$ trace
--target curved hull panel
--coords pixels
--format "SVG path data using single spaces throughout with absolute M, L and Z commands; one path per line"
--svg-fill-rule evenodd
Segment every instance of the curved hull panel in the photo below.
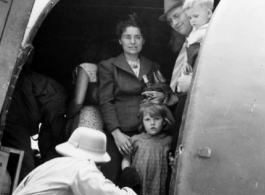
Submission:
M 179 143 L 180 150 L 176 180 L 174 187 L 174 194 L 185 195 L 220 195 L 239 194 L 243 195 L 256 194 L 265 194 L 265 152 L 264 148 L 265 142 L 265 39 L 264 6 L 265 0 L 221 0 L 212 19 L 205 39 L 202 45 L 192 86 L 186 105 Z

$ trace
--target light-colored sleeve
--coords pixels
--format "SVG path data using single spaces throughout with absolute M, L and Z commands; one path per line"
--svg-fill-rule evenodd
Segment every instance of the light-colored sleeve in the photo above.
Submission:
M 98 68 L 96 64 L 86 63 L 84 63 L 79 66 L 82 67 L 86 72 L 90 78 L 90 81 L 93 82 L 97 82 L 97 72 Z
M 128 195 L 136 195 L 136 193 L 131 189 L 126 187 L 121 189 L 114 185 L 111 181 L 106 179 L 103 175 L 97 168 L 94 164 L 90 164 L 87 166 L 82 167 L 78 172 L 71 186 L 73 193 L 73 194 L 78 195 Z

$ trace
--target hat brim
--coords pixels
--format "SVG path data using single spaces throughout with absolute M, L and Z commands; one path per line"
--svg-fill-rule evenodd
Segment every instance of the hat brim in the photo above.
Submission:
M 162 15 L 159 17 L 159 20 L 165 22 L 167 21 L 167 13 L 174 9 L 175 8 L 176 8 L 183 5 L 183 2 L 181 1 L 179 1 L 176 3 Z
M 102 163 L 109 162 L 111 159 L 108 153 L 106 152 L 102 154 L 97 153 L 95 152 L 91 152 L 83 150 L 84 149 L 74 147 L 73 145 L 67 142 L 60 144 L 56 146 L 56 151 L 61 154 L 65 156 L 78 158 L 81 159 L 88 159 L 92 160 L 97 163 Z

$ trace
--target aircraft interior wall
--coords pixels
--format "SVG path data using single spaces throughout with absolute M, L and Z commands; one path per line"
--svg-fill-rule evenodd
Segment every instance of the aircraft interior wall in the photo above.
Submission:
M 171 27 L 164 22 L 160 22 L 158 19 L 163 12 L 164 0 L 117 0 L 113 1 L 107 0 L 61 0 L 53 9 L 44 21 L 37 33 L 33 43 L 35 50 L 35 57 L 33 62 L 32 69 L 40 73 L 45 74 L 55 79 L 63 85 L 64 85 L 67 91 L 71 82 L 71 73 L 74 68 L 81 63 L 84 62 L 82 57 L 84 54 L 87 43 L 93 37 L 101 37 L 105 40 L 111 42 L 111 56 L 118 56 L 122 51 L 115 34 L 115 29 L 118 21 L 128 16 L 128 14 L 136 12 L 143 21 L 146 26 L 147 34 L 146 41 L 142 53 L 148 58 L 160 64 L 162 72 L 169 81 L 170 79 L 174 64 L 178 51 L 173 52 L 169 43 L 171 36 Z M 215 5 L 219 4 L 219 0 L 215 0 Z
M 172 69 L 177 53 L 173 53 L 169 44 L 171 29 L 167 24 L 159 21 L 158 18 L 163 12 L 164 1 L 160 0 L 117 0 L 113 1 L 95 0 L 61 0 L 52 10 L 42 24 L 33 42 L 35 49 L 35 57 L 31 68 L 37 72 L 47 75 L 55 79 L 68 89 L 71 81 L 71 72 L 76 66 L 83 62 L 83 57 L 87 43 L 93 37 L 101 37 L 105 40 L 111 42 L 111 56 L 117 56 L 123 51 L 118 43 L 115 33 L 117 22 L 124 18 L 130 13 L 136 12 L 143 21 L 146 26 L 147 34 L 146 41 L 142 53 L 150 59 L 159 63 L 163 73 L 167 79 L 170 79 Z

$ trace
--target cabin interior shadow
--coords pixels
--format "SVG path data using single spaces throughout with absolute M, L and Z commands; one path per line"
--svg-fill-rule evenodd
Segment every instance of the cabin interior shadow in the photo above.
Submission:
M 159 16 L 163 13 L 164 2 L 160 0 L 117 0 L 113 1 L 95 0 L 61 0 L 52 10 L 42 24 L 33 42 L 35 49 L 35 57 L 31 69 L 39 73 L 44 74 L 53 78 L 63 85 L 68 92 L 71 80 L 71 73 L 76 66 L 84 62 L 83 58 L 88 42 L 94 37 L 99 37 L 110 43 L 112 57 L 119 55 L 122 51 L 116 36 L 116 26 L 119 20 L 123 19 L 131 13 L 137 13 L 146 26 L 147 35 L 145 44 L 142 53 L 148 58 L 160 64 L 162 72 L 169 81 L 177 53 L 173 52 L 169 44 L 171 33 L 171 28 L 165 23 L 158 20 Z

